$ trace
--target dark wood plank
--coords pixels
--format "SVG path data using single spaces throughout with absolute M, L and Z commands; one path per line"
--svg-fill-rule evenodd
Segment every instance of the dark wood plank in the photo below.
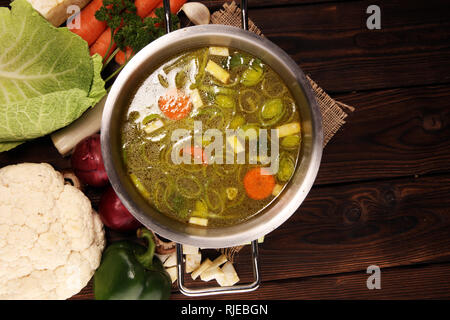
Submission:
M 335 135 L 324 150 L 323 159 L 316 184 L 324 184 L 410 175 L 420 175 L 428 173 L 450 171 L 450 88 L 446 86 L 437 86 L 377 91 L 361 93 L 354 93 L 335 96 L 339 100 L 356 107 L 355 113 L 351 114 L 343 128 Z
M 381 270 L 381 290 L 367 290 L 366 282 L 369 275 L 364 271 L 356 273 L 335 275 L 322 277 L 300 278 L 266 282 L 256 291 L 244 294 L 207 297 L 205 299 L 220 299 L 224 300 L 239 299 L 291 300 L 338 299 L 356 299 L 360 300 L 373 299 L 450 299 L 450 280 L 448 276 L 450 272 L 450 263 L 415 267 L 389 268 Z M 184 296 L 180 293 L 174 293 L 171 298 L 187 300 L 194 298 Z
M 298 211 L 283 225 L 268 235 L 265 242 L 261 245 L 262 275 L 265 280 L 273 280 L 365 270 L 370 265 L 374 264 L 383 267 L 392 267 L 439 260 L 448 261 L 450 256 L 450 175 L 441 176 L 403 179 L 326 187 L 314 188 Z M 238 256 L 237 268 L 244 279 L 251 279 L 251 271 L 249 249 Z
M 313 79 L 330 92 L 349 91 L 444 83 L 450 82 L 450 24 L 446 13 L 450 8 L 450 2 L 436 0 L 424 1 L 395 0 L 381 2 L 382 30 L 368 30 L 365 25 L 367 17 L 366 10 L 371 1 L 346 2 L 337 2 L 306 6 L 255 9 L 250 12 L 250 16 L 267 37 L 284 49 Z
M 365 271 L 369 265 L 377 265 L 383 268 L 405 266 L 422 263 L 450 261 L 450 175 L 441 176 L 390 180 L 314 188 L 298 211 L 282 226 L 266 236 L 264 243 L 260 245 L 261 271 L 263 282 L 282 281 L 286 279 Z M 247 246 L 237 255 L 235 264 L 242 282 L 249 282 L 252 278 L 249 247 Z M 88 288 L 77 297 L 92 295 Z M 187 275 L 187 284 L 192 285 Z

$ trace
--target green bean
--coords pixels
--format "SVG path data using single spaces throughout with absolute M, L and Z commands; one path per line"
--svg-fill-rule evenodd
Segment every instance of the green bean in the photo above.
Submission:
M 215 86 L 201 85 L 200 84 L 199 89 L 207 93 L 214 94 L 212 95 L 221 94 L 228 95 L 232 95 L 236 94 L 236 90 L 230 89 L 225 87 Z
M 194 89 L 200 87 L 204 79 L 205 75 L 205 71 L 208 58 L 209 49 L 205 48 L 203 51 L 202 57 L 200 62 L 198 62 L 198 72 L 196 76 L 195 77 L 195 83 L 193 83 L 190 87 L 190 89 Z
M 163 74 L 158 74 L 158 78 L 159 82 L 164 88 L 168 88 L 169 86 L 169 84 L 167 78 L 162 75 Z
M 147 124 L 156 119 L 158 119 L 162 117 L 158 114 L 151 114 L 147 116 L 142 120 L 142 124 L 144 125 L 148 125 Z
M 132 122 L 136 121 L 139 117 L 140 115 L 138 111 L 133 111 L 129 113 L 127 119 L 128 122 Z
M 183 88 L 187 81 L 187 77 L 186 72 L 185 70 L 182 70 L 178 72 L 175 77 L 175 82 L 177 89 L 179 89 Z
M 196 56 L 196 52 L 192 52 L 194 53 L 187 53 L 183 55 L 177 59 L 172 63 L 168 65 L 166 65 L 163 69 L 163 71 L 167 74 L 171 71 L 179 66 L 183 65 L 188 61 L 195 58 Z

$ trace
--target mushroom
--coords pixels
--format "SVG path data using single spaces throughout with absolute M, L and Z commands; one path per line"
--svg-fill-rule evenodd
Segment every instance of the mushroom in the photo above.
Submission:
M 154 235 L 155 243 L 156 248 L 155 249 L 156 253 L 161 254 L 170 254 L 176 251 L 176 243 L 172 241 L 164 241 L 156 234 L 152 231 L 153 235 Z
M 82 184 L 78 178 L 72 170 L 63 170 L 61 173 L 64 179 L 65 183 L 65 184 L 69 184 L 80 190 L 82 190 Z

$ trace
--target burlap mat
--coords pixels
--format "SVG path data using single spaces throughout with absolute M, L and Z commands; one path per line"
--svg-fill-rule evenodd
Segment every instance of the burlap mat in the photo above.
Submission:
M 345 122 L 344 119 L 348 116 L 344 109 L 348 112 L 354 111 L 354 108 L 334 100 L 327 94 L 307 75 L 307 78 L 315 94 L 316 99 L 322 114 L 324 139 L 323 146 L 325 146 L 328 142 Z M 238 27 L 242 27 L 241 18 L 241 11 L 235 2 L 223 4 L 223 9 L 218 10 L 211 15 L 211 23 L 229 25 Z M 232 262 L 235 255 L 243 246 L 220 249 Z M 263 36 L 261 30 L 249 19 L 249 30 L 259 35 Z

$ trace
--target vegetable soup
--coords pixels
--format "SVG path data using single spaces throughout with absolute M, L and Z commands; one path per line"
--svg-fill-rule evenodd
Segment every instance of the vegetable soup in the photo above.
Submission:
M 212 227 L 217 227 L 236 224 L 257 214 L 278 196 L 294 172 L 301 144 L 300 119 L 296 104 L 287 87 L 275 71 L 262 61 L 245 52 L 225 47 L 205 47 L 182 53 L 165 62 L 146 78 L 136 91 L 128 108 L 122 128 L 123 159 L 131 180 L 142 195 L 160 212 L 183 222 Z

